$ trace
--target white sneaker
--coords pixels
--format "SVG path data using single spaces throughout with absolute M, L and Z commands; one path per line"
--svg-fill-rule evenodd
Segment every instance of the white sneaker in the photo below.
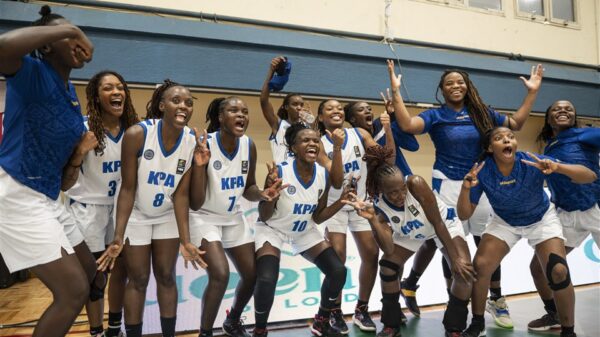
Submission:
M 505 297 L 504 296 L 499 298 L 499 299 L 495 301 L 488 299 L 486 305 L 486 311 L 491 314 L 494 319 L 495 324 L 500 327 L 508 329 L 513 329 L 514 325 L 509 313 L 508 308 Z

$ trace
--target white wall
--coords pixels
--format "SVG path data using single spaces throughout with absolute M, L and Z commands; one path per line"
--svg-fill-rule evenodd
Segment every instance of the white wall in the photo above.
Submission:
M 515 0 L 501 0 L 504 9 L 501 15 L 488 14 L 483 11 L 471 10 L 413 0 L 392 0 L 392 10 L 391 27 L 395 37 L 399 38 L 460 46 L 502 52 L 509 52 L 552 59 L 590 64 L 600 64 L 600 32 L 597 26 L 600 15 L 600 0 L 576 0 L 578 4 L 577 12 L 580 28 L 569 28 L 543 24 L 529 20 L 517 18 L 515 14 Z M 354 32 L 379 35 L 384 35 L 384 0 L 309 0 L 297 1 L 275 0 L 229 0 L 225 1 L 215 0 L 198 1 L 192 0 L 183 0 L 168 2 L 160 0 L 125 0 L 120 2 L 133 4 L 200 12 L 208 14 L 214 13 L 231 16 Z

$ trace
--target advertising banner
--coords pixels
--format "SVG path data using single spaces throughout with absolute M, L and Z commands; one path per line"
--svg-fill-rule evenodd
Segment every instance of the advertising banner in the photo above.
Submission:
M 320 288 L 323 277 L 317 267 L 300 256 L 294 256 L 284 249 L 282 254 L 280 274 L 269 322 L 293 321 L 312 318 L 318 310 L 320 298 Z M 202 295 L 208 283 L 208 277 L 203 270 L 185 269 L 181 256 L 177 264 L 177 284 L 179 291 L 177 322 L 177 331 L 199 330 Z M 526 240 L 521 240 L 511 251 L 502 263 L 502 291 L 507 295 L 534 291 L 534 286 L 529 270 L 529 264 L 534 250 L 528 245 Z M 572 280 L 575 285 L 600 282 L 600 253 L 590 236 L 582 246 L 573 251 L 568 257 Z M 426 272 L 421 278 L 418 293 L 418 304 L 425 305 L 444 303 L 448 301 L 441 265 L 441 253 L 437 253 Z M 343 292 L 343 302 L 342 311 L 347 314 L 352 314 L 358 297 L 358 273 L 360 265 L 360 259 L 351 235 L 349 235 L 347 245 L 347 267 L 349 272 Z M 143 333 L 160 333 L 160 325 L 155 283 L 152 277 L 148 288 L 144 319 Z M 231 306 L 239 277 L 234 266 L 230 263 L 230 280 L 214 326 L 220 328 L 226 315 L 226 311 Z M 377 280 L 368 307 L 373 311 L 381 309 L 379 280 Z M 257 214 L 256 204 L 245 202 L 244 206 L 246 218 L 251 224 L 256 220 Z M 253 303 L 251 299 L 243 314 L 245 323 L 250 324 L 254 323 Z M 472 256 L 476 250 L 471 236 L 467 237 Z M 412 257 L 404 267 L 405 277 L 409 273 L 412 262 Z

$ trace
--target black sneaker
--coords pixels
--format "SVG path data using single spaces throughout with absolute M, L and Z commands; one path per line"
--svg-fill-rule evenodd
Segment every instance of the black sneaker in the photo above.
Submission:
M 367 305 L 363 305 L 355 308 L 355 312 L 353 318 L 353 323 L 358 326 L 361 331 L 376 331 L 376 326 L 369 314 Z
M 400 328 L 385 327 L 375 336 L 378 337 L 400 337 L 401 335 Z
M 268 331 L 267 329 L 263 329 L 255 328 L 253 332 L 252 337 L 267 337 L 268 335 Z
M 471 322 L 471 323 L 467 329 L 463 331 L 460 335 L 462 337 L 476 337 L 485 336 L 486 334 L 485 323 L 483 322 Z
M 249 333 L 244 329 L 243 322 L 241 319 L 237 319 L 237 320 L 229 318 L 229 316 L 227 316 L 227 317 L 223 323 L 222 327 L 225 334 L 232 337 L 251 337 Z
M 413 315 L 420 318 L 420 310 L 416 298 L 416 292 L 419 287 L 419 284 L 414 287 L 408 287 L 406 283 L 406 279 L 401 280 L 401 295 L 405 302 L 406 306 Z
M 547 313 L 540 318 L 533 320 L 528 323 L 528 330 L 535 331 L 547 331 L 553 329 L 560 329 L 561 327 L 559 319 L 557 313 L 549 314 Z
M 335 327 L 331 326 L 329 319 L 316 314 L 310 329 L 313 335 L 321 337 L 340 337 L 343 335 Z
M 331 310 L 330 323 L 331 326 L 333 327 L 342 334 L 345 335 L 349 334 L 349 330 L 342 313 L 341 309 L 337 309 Z

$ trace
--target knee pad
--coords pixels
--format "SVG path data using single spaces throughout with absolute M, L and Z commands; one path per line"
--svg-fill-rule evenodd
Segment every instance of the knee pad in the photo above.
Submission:
M 90 290 L 89 297 L 90 301 L 94 302 L 96 301 L 104 298 L 105 289 L 107 285 L 106 274 L 105 272 L 99 272 L 97 271 L 95 276 L 91 283 L 90 284 Z M 102 275 L 105 279 L 101 286 L 97 285 L 97 279 L 99 275 Z
M 330 286 L 332 291 L 340 292 L 344 285 L 346 280 L 347 270 L 346 268 L 335 251 L 332 247 L 329 247 L 319 254 L 315 260 L 315 263 L 324 275 L 325 274 Z
M 570 273 L 569 268 L 566 260 L 557 254 L 551 253 L 549 256 L 548 262 L 546 268 L 546 276 L 549 282 L 549 287 L 554 291 L 556 291 L 567 288 L 571 284 Z M 552 275 L 552 269 L 559 264 L 563 264 L 566 269 L 566 275 L 565 279 L 561 282 L 557 283 L 553 280 Z
M 452 294 L 449 294 L 449 302 L 442 321 L 446 331 L 462 331 L 466 328 L 466 324 L 468 315 L 468 306 L 469 300 L 462 300 L 456 297 Z
M 276 256 L 270 255 L 264 255 L 257 259 L 256 266 L 257 279 L 257 283 L 268 285 L 276 285 L 279 275 L 279 270 L 280 260 Z
M 391 261 L 383 259 L 382 258 L 379 262 L 379 266 L 384 267 L 390 269 L 394 272 L 392 275 L 385 275 L 380 269 L 379 276 L 380 274 L 380 279 L 385 282 L 391 282 L 396 281 L 398 280 L 400 267 L 399 265 Z
M 396 328 L 400 326 L 400 315 L 401 309 L 399 301 L 400 291 L 395 293 L 383 293 L 381 302 L 382 302 L 381 318 L 380 321 L 387 327 Z

